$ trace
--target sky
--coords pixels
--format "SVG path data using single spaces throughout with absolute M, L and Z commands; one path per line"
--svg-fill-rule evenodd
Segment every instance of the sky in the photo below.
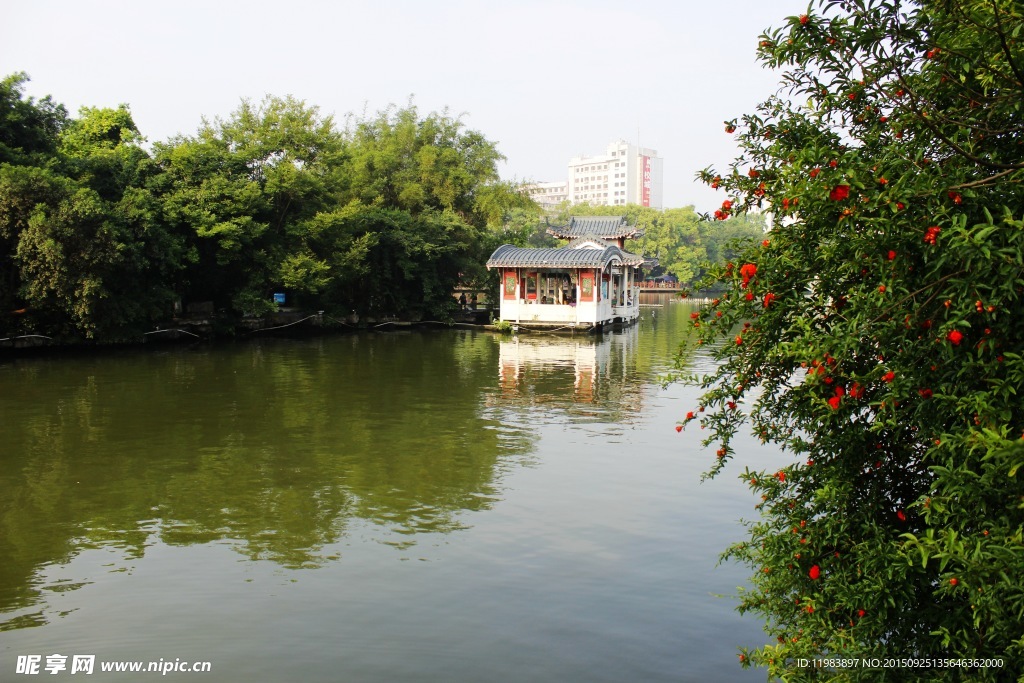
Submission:
M 23 71 L 31 78 L 25 94 L 37 98 L 48 95 L 68 108 L 129 106 L 139 130 L 151 143 L 194 133 L 205 119 L 228 118 L 244 98 L 259 102 L 265 95 L 294 96 L 344 124 L 346 114 L 373 114 L 391 105 L 415 104 L 422 115 L 444 109 L 493 142 L 507 159 L 498 166 L 504 180 L 564 181 L 570 157 L 603 155 L 609 143 L 620 138 L 656 150 L 663 159 L 665 208 L 693 205 L 703 212 L 715 209 L 723 197 L 693 178 L 706 165 L 722 170 L 739 153 L 723 122 L 754 111 L 756 105 L 778 91 L 779 76 L 757 63 L 754 52 L 761 32 L 807 10 L 807 0 L 733 0 L 721 4 L 704 0 L 474 0 L 242 0 L 0 0 L 0 76 Z

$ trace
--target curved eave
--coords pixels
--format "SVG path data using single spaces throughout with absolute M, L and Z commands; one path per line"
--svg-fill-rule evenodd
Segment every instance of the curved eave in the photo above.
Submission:
M 560 248 L 527 248 L 506 244 L 497 248 L 486 263 L 486 268 L 527 268 L 570 269 L 591 268 L 604 269 L 610 263 L 617 262 L 629 266 L 638 266 L 643 264 L 643 257 L 624 251 L 613 245 L 609 245 L 602 249 L 582 248 L 578 249 Z
M 572 240 L 587 235 L 591 235 L 606 239 L 627 239 L 640 237 L 644 235 L 644 231 L 626 222 L 625 216 L 571 216 L 568 225 L 548 227 L 547 233 L 558 238 Z
M 546 233 L 560 239 L 572 240 L 583 236 L 589 234 L 599 233 L 598 236 L 603 239 L 630 239 L 642 237 L 645 233 L 643 229 L 637 229 L 630 227 L 626 230 L 601 230 L 593 229 L 579 230 L 568 227 L 560 228 L 548 228 Z

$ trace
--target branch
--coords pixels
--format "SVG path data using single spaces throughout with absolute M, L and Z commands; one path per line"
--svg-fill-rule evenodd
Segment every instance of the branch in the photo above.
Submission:
M 1002 169 L 1017 170 L 1024 169 L 1024 163 L 1012 164 L 1003 164 L 991 162 L 976 156 L 970 153 L 954 142 L 941 132 L 938 127 L 925 114 L 923 110 L 912 108 L 913 113 L 917 114 L 920 120 L 935 136 L 962 156 L 980 166 L 996 169 Z
M 975 187 L 987 184 L 1001 177 L 1013 173 L 1016 169 L 1011 168 L 1000 172 L 986 178 L 958 185 L 952 186 L 948 189 L 958 189 Z
M 961 270 L 951 273 L 915 291 L 908 294 L 887 308 L 877 317 L 870 321 L 871 324 L 878 322 L 884 318 L 891 310 L 900 306 L 905 302 L 911 299 L 917 295 L 951 278 L 966 272 L 962 268 Z
M 1019 85 L 1024 87 L 1024 76 L 1017 67 L 1014 61 L 1014 55 L 1011 51 L 1007 43 L 1005 35 L 1000 18 L 1000 11 L 998 5 L 997 0 L 992 0 L 994 20 L 995 20 L 995 31 L 999 37 L 1000 43 L 1010 68 L 1016 77 Z

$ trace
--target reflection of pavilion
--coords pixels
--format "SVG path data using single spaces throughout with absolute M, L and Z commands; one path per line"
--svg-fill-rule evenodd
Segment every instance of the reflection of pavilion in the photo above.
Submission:
M 630 361 L 635 352 L 637 329 L 633 328 L 624 333 L 606 336 L 602 338 L 584 337 L 563 338 L 557 337 L 517 337 L 499 342 L 499 377 L 502 394 L 507 397 L 519 396 L 527 391 L 536 397 L 550 395 L 557 399 L 565 400 L 569 395 L 568 389 L 569 369 L 573 377 L 572 400 L 577 403 L 598 403 L 603 382 L 610 389 L 628 383 Z

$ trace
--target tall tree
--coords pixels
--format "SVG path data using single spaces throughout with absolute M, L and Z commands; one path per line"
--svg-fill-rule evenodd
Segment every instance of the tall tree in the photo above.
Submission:
M 759 53 L 764 64 L 784 69 L 783 81 L 797 105 L 776 97 L 726 128 L 738 134 L 743 154 L 722 177 L 709 168 L 702 177 L 728 191 L 719 218 L 766 203 L 780 219 L 763 242 L 714 275 L 731 290 L 696 319 L 702 343 L 718 342 L 719 370 L 702 380 L 706 392 L 682 423 L 701 422 L 719 453 L 710 473 L 747 454 L 735 451 L 731 437 L 747 421 L 762 439 L 780 444 L 795 460 L 776 471 L 764 471 L 753 461 L 741 476 L 760 497 L 761 518 L 748 524 L 749 538 L 727 552 L 755 570 L 740 609 L 763 614 L 774 643 L 740 654 L 741 662 L 768 667 L 769 676 L 789 680 L 1015 680 L 1024 673 L 1024 469 L 1024 409 L 1018 392 L 1024 381 L 1024 219 L 1024 11 L 1017 0 L 952 0 L 919 4 L 868 0 L 824 0 L 761 37 Z M 874 658 L 895 670 L 863 666 Z
M 83 108 L 78 119 L 69 122 L 60 135 L 56 157 L 44 167 L 11 170 L 5 182 L 0 180 L 0 195 L 10 210 L 4 221 L 17 236 L 15 259 L 20 275 L 20 294 L 28 309 L 28 319 L 49 332 L 62 335 L 109 338 L 147 326 L 151 320 L 170 313 L 173 293 L 168 285 L 178 265 L 180 243 L 163 230 L 154 200 L 140 186 L 147 169 L 148 156 L 140 146 L 142 139 L 126 107 L 115 110 Z
M 156 147 L 156 160 L 163 172 L 149 184 L 152 191 L 161 198 L 164 216 L 173 229 L 187 236 L 191 265 L 185 275 L 184 296 L 189 301 L 207 300 L 238 313 L 259 314 L 273 309 L 272 293 L 287 283 L 300 290 L 315 288 L 315 280 L 306 281 L 295 259 L 305 253 L 306 221 L 334 205 L 338 156 L 343 146 L 330 117 L 320 116 L 318 109 L 292 98 L 266 97 L 258 106 L 246 100 L 228 119 L 205 122 L 196 136 L 177 138 Z
M 421 117 L 414 105 L 405 108 L 384 110 L 373 117 L 351 119 L 345 133 L 346 153 L 338 172 L 343 184 L 338 197 L 345 207 L 327 222 L 352 239 L 344 250 L 345 259 L 331 269 L 337 283 L 348 282 L 343 289 L 346 293 L 331 302 L 343 308 L 378 314 L 445 316 L 452 303 L 451 292 L 459 282 L 487 282 L 482 266 L 507 220 L 517 211 L 533 211 L 533 203 L 517 184 L 500 181 L 496 165 L 502 158 L 495 144 L 444 111 Z
M 82 109 L 77 119 L 63 119 L 62 108 L 48 103 L 42 118 L 47 121 L 21 150 L 34 149 L 18 157 L 19 165 L 0 164 L 0 268 L 3 272 L 2 300 L 6 310 L 16 307 L 17 316 L 5 316 L 7 329 L 77 338 L 110 338 L 147 326 L 153 318 L 169 313 L 173 294 L 168 284 L 178 264 L 179 243 L 163 230 L 154 202 L 140 187 L 148 170 L 148 155 L 141 147 L 142 139 L 126 106 L 115 109 Z M 47 137 L 54 128 L 59 128 L 52 140 Z
M 24 72 L 10 75 L 0 80 L 0 163 L 30 163 L 33 155 L 50 155 L 55 151 L 59 134 L 68 120 L 65 107 L 56 103 L 48 96 L 38 101 L 24 95 L 24 88 L 29 79 Z
M 59 134 L 67 122 L 67 113 L 64 107 L 55 103 L 48 97 L 38 101 L 23 94 L 29 76 L 23 73 L 16 73 L 0 79 L 0 334 L 8 335 L 20 329 L 23 321 L 18 317 L 24 302 L 19 294 L 20 282 L 19 269 L 14 259 L 18 236 L 23 226 L 17 225 L 17 216 L 24 216 L 31 207 L 22 206 L 30 196 L 17 191 L 16 187 L 30 180 L 17 178 L 25 174 L 13 166 L 30 166 L 43 163 L 56 152 Z
M 460 119 L 445 112 L 433 113 L 421 118 L 416 106 L 410 105 L 405 108 L 389 108 L 370 118 L 351 118 L 345 134 L 351 148 L 346 167 L 348 197 L 367 205 L 377 204 L 418 213 L 425 210 L 451 211 L 476 227 L 484 227 L 490 218 L 492 223 L 500 222 L 502 211 L 494 209 L 497 190 L 505 189 L 509 202 L 516 202 L 515 189 L 501 183 L 496 164 L 504 159 L 495 145 L 477 131 L 467 130 Z

